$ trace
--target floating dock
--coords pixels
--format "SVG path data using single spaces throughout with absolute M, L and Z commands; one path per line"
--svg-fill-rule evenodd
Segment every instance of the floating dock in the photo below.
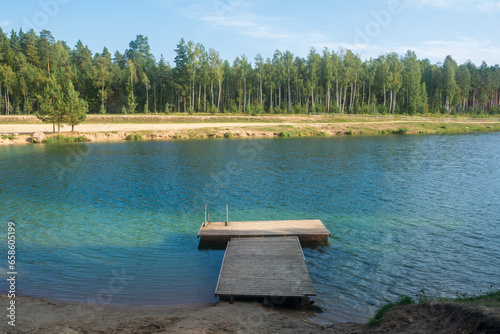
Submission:
M 298 237 L 301 243 L 327 243 L 330 233 L 320 220 L 283 220 L 281 221 L 261 221 L 225 222 L 212 222 L 204 223 L 200 229 L 198 235 L 200 242 L 213 243 L 226 243 L 232 238 L 265 237 L 292 236 Z
M 308 296 L 316 296 L 315 290 L 307 268 L 301 244 L 306 243 L 327 243 L 330 233 L 320 220 L 247 221 L 239 222 L 209 222 L 206 210 L 205 220 L 199 231 L 200 244 L 223 244 L 226 250 L 214 296 L 232 301 L 239 297 L 255 297 L 264 298 L 264 304 L 270 298 L 293 298 L 304 302 Z
M 215 293 L 215 297 L 228 298 L 232 302 L 236 297 L 295 298 L 302 300 L 308 296 L 315 296 L 316 293 L 306 265 L 305 260 L 299 240 L 297 236 L 289 237 L 239 238 L 233 238 L 229 241 L 224 258 Z

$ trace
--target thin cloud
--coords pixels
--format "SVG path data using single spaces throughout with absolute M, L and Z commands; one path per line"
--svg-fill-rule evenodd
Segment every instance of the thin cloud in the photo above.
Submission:
M 500 2 L 493 0 L 407 0 L 406 3 L 407 5 L 421 7 L 431 7 L 445 10 L 464 11 L 473 11 L 485 13 L 489 13 L 497 11 L 500 11 Z
M 312 46 L 321 44 L 327 40 L 324 34 L 314 31 L 297 32 L 292 27 L 301 23 L 296 19 L 282 17 L 258 15 L 252 12 L 252 3 L 234 1 L 234 7 L 213 7 L 211 11 L 198 7 L 196 11 L 191 11 L 191 17 L 197 20 L 205 22 L 210 28 L 222 30 L 248 38 L 253 39 L 257 44 L 264 45 L 272 45 L 274 49 L 287 50 L 293 50 L 302 55 L 307 55 L 308 51 Z M 198 13 L 193 15 L 194 12 Z
M 11 22 L 9 21 L 0 21 L 0 27 L 5 27 L 9 26 Z

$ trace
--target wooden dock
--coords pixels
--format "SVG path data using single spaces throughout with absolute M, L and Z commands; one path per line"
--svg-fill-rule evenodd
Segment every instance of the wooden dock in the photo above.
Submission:
M 267 301 L 267 297 L 296 298 L 302 300 L 307 296 L 315 296 L 316 293 L 307 268 L 298 236 L 290 237 L 276 237 L 232 238 L 228 243 L 215 293 L 215 297 L 229 298 L 231 302 L 237 297 L 264 297 Z
M 329 232 L 320 220 L 284 220 L 280 221 L 255 221 L 233 222 L 231 221 L 226 224 L 225 222 L 210 222 L 200 228 L 198 235 L 200 242 L 213 243 L 226 243 L 232 238 L 265 237 L 292 236 L 298 237 L 301 243 L 324 243 L 328 242 Z

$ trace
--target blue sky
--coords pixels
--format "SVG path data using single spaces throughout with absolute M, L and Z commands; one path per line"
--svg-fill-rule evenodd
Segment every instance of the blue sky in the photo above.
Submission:
M 47 28 L 56 39 L 66 41 L 72 48 L 80 38 L 93 52 L 101 52 L 105 45 L 113 54 L 116 50 L 123 52 L 138 33 L 148 36 L 152 52 L 158 60 L 162 53 L 168 62 L 173 63 L 175 46 L 181 38 L 203 43 L 206 48 L 213 48 L 220 52 L 222 57 L 231 61 L 245 53 L 251 61 L 258 52 L 265 58 L 272 57 L 274 50 L 289 50 L 297 56 L 306 57 L 311 46 L 320 51 L 325 47 L 336 50 L 341 47 L 351 49 L 365 59 L 393 51 L 403 54 L 409 49 L 416 51 L 418 58 L 429 58 L 432 63 L 442 62 L 449 53 L 460 64 L 470 59 L 479 66 L 484 59 L 489 65 L 500 64 L 500 0 L 411 0 L 357 1 L 215 0 L 146 0 L 142 1 L 50 0 L 1 0 L 0 25 L 4 32 L 32 28 L 37 32 Z

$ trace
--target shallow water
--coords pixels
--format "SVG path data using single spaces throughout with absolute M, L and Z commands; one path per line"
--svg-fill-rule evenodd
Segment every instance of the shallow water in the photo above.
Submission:
M 328 246 L 303 250 L 318 294 L 314 299 L 325 307 L 324 320 L 364 321 L 382 304 L 396 299 L 399 294 L 414 295 L 424 288 L 427 295 L 453 296 L 455 292 L 474 293 L 488 290 L 492 283 L 498 288 L 500 267 L 500 209 L 498 205 L 500 190 L 500 133 L 435 136 L 394 136 L 294 139 L 208 140 L 90 144 L 10 146 L 1 149 L 0 222 L 14 221 L 17 225 L 18 249 L 18 292 L 27 295 L 80 301 L 93 300 L 122 304 L 168 305 L 212 300 L 224 251 L 198 251 L 197 232 L 202 221 L 204 204 L 211 203 L 211 220 L 225 220 L 225 203 L 229 203 L 231 220 L 321 219 L 333 235 Z M 2 251 L 6 254 L 5 232 L 1 234 Z

